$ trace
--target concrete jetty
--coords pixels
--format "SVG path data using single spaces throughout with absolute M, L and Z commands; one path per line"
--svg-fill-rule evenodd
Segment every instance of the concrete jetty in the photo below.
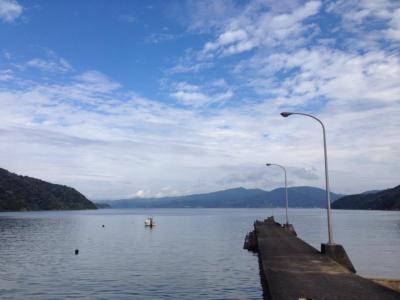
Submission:
M 357 275 L 350 261 L 345 259 L 330 258 L 329 253 L 324 254 L 300 239 L 290 230 L 283 227 L 271 217 L 263 221 L 255 221 L 254 230 L 246 237 L 245 244 L 246 249 L 258 252 L 260 268 L 260 273 L 265 299 L 293 300 L 302 299 L 352 299 L 377 300 L 392 299 L 400 300 L 400 293 Z

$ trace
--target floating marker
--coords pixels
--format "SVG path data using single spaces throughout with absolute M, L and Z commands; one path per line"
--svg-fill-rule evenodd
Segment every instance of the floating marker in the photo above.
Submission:
M 102 225 L 102 227 L 105 227 L 105 225 Z
M 78 255 L 79 253 L 79 249 L 75 249 L 75 255 Z

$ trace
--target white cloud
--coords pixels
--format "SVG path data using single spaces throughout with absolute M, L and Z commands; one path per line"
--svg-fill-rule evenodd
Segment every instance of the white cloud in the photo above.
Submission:
M 320 1 L 310 1 L 302 6 L 298 6 L 288 13 L 275 14 L 274 12 L 269 11 L 262 13 L 256 14 L 250 9 L 251 5 L 238 16 L 229 20 L 223 27 L 222 32 L 215 42 L 208 42 L 204 45 L 203 52 L 206 54 L 213 52 L 223 56 L 236 54 L 248 51 L 261 46 L 273 47 L 279 44 L 288 44 L 289 40 L 299 38 L 301 34 L 310 27 L 302 23 L 308 18 L 318 13 L 321 6 Z
M 383 51 L 371 52 L 361 55 L 321 47 L 310 50 L 303 49 L 293 53 L 285 53 L 273 54 L 262 58 L 257 56 L 248 62 L 243 62 L 239 69 L 251 68 L 251 74 L 258 73 L 248 83 L 262 93 L 272 93 L 276 96 L 286 98 L 287 105 L 300 104 L 299 102 L 293 102 L 295 98 L 300 99 L 307 102 L 318 97 L 324 97 L 333 101 L 337 104 L 354 105 L 382 105 L 386 102 L 388 104 L 399 101 L 400 88 L 398 84 L 400 77 L 400 58 L 396 55 L 389 55 Z M 257 78 L 275 77 L 278 72 L 291 72 L 290 75 L 276 82 L 272 82 L 268 85 L 263 81 Z
M 235 43 L 239 43 L 239 42 L 247 39 L 248 37 L 247 33 L 243 30 L 232 30 L 234 31 L 229 31 L 225 32 L 219 36 L 218 40 L 215 43 L 209 42 L 205 44 L 204 49 L 205 52 L 212 51 L 229 44 Z
M 8 81 L 14 79 L 12 70 L 8 69 L 4 70 L 0 70 L 0 81 Z
M 70 64 L 66 60 L 62 58 L 58 58 L 45 60 L 45 59 L 36 58 L 28 61 L 26 64 L 27 67 L 36 68 L 42 71 L 49 72 L 67 72 L 72 70 L 72 68 Z
M 169 74 L 187 73 L 190 72 L 198 72 L 205 69 L 212 67 L 213 65 L 212 63 L 204 62 L 194 63 L 189 60 L 188 62 L 185 58 L 185 60 L 180 62 L 169 70 L 168 71 Z
M 23 8 L 17 1 L 13 0 L 0 0 L 0 18 L 3 22 L 10 23 L 14 22 L 22 13 L 23 12 Z
M 230 90 L 226 90 L 228 91 L 224 92 L 214 95 L 214 98 L 213 102 L 223 102 L 230 99 L 234 96 L 234 93 Z
M 217 87 L 227 87 L 227 82 L 222 78 L 220 78 L 215 80 L 212 82 L 212 86 L 213 85 Z
M 176 86 L 175 91 L 170 96 L 178 101 L 178 102 L 187 106 L 195 107 L 195 108 L 217 103 L 222 103 L 232 98 L 234 94 L 225 84 L 221 86 L 221 84 L 214 85 L 214 88 L 209 89 L 210 93 L 201 92 L 200 87 L 196 85 L 185 83 L 187 82 L 179 82 Z M 217 90 L 214 89 L 217 88 Z
M 197 1 L 189 1 L 186 3 L 187 7 L 183 12 L 183 14 L 180 8 L 180 14 L 188 16 L 189 22 L 188 26 L 190 30 L 204 32 L 208 31 L 212 29 L 219 28 L 228 18 L 236 16 L 240 11 L 241 8 L 236 6 L 235 2 L 230 0 L 218 1 L 199 0 Z
M 179 90 L 181 90 L 187 92 L 196 92 L 200 90 L 199 86 L 192 84 L 190 84 L 186 82 L 180 82 L 176 85 L 176 89 Z
M 180 102 L 186 105 L 193 106 L 200 106 L 204 105 L 210 101 L 210 100 L 209 96 L 205 95 L 204 93 L 196 92 L 189 92 L 181 90 L 171 94 L 171 96 L 178 100 Z
M 121 87 L 121 85 L 120 84 L 109 79 L 107 76 L 100 72 L 96 71 L 88 71 L 76 77 L 78 78 L 77 79 L 81 81 L 88 87 L 93 90 L 100 92 L 109 92 L 117 89 Z
M 134 196 L 139 197 L 144 197 L 146 194 L 146 192 L 142 190 L 140 190 L 134 194 L 136 195 Z
M 400 13 L 399 2 L 395 0 L 367 1 L 368 0 L 354 1 L 337 0 L 327 5 L 327 11 L 331 13 L 335 13 L 341 17 L 345 29 L 351 32 L 359 34 L 357 38 L 361 38 L 361 42 L 366 39 L 372 41 L 384 38 L 391 40 L 400 40 Z M 379 27 L 372 30 L 367 27 L 376 22 L 382 23 Z
M 0 73 L 6 81 L 0 81 L 0 165 L 16 172 L 74 186 L 92 198 L 123 198 L 137 193 L 148 196 L 185 194 L 211 191 L 240 185 L 269 189 L 282 185 L 281 174 L 263 167 L 266 160 L 288 166 L 290 184 L 323 186 L 323 157 L 320 126 L 315 121 L 295 116 L 283 120 L 278 112 L 291 109 L 313 113 L 324 121 L 327 129 L 329 164 L 333 191 L 347 193 L 393 186 L 399 183 L 400 142 L 398 136 L 400 105 L 400 61 L 397 42 L 398 8 L 393 1 L 338 1 L 330 3 L 286 1 L 249 1 L 243 5 L 227 1 L 197 2 L 192 4 L 204 18 L 193 18 L 189 30 L 201 33 L 203 38 L 198 50 L 189 49 L 163 82 L 163 91 L 171 97 L 170 102 L 161 95 L 159 101 L 139 96 L 103 73 L 94 70 L 81 73 L 52 71 L 50 83 L 46 79 L 24 80 L 24 72 L 12 69 Z M 322 10 L 324 14 L 337 14 L 325 28 L 316 26 Z M 379 20 L 379 26 L 370 31 L 370 19 Z M 47 61 L 58 62 L 57 57 L 51 55 Z M 188 71 L 194 74 L 177 74 Z
M 400 7 L 393 12 L 390 22 L 390 26 L 386 31 L 386 33 L 389 39 L 400 41 Z
M 320 129 L 313 121 L 297 118 L 283 119 L 278 114 L 288 103 L 268 101 L 249 106 L 243 105 L 219 108 L 211 114 L 180 108 L 121 92 L 117 84 L 99 72 L 91 71 L 74 78 L 62 85 L 48 85 L 32 82 L 21 89 L 0 89 L 1 118 L 0 132 L 0 165 L 15 172 L 74 186 L 91 198 L 121 198 L 131 196 L 133 191 L 143 191 L 150 196 L 183 194 L 205 192 L 242 185 L 246 187 L 271 188 L 280 186 L 281 182 L 271 173 L 267 173 L 265 182 L 253 176 L 263 173 L 265 159 L 288 165 L 292 184 L 322 186 L 323 166 Z M 397 117 L 400 112 L 399 104 L 389 99 L 387 105 L 359 111 L 350 109 L 348 105 L 334 106 L 317 114 L 326 122 L 333 191 L 341 192 L 354 192 L 375 187 L 383 188 L 398 183 L 396 159 L 400 153 L 398 137 L 399 121 Z M 176 86 L 182 91 L 197 93 L 203 88 L 183 81 Z M 97 90 L 98 82 L 108 87 Z M 297 65 L 294 56 L 293 61 L 284 63 Z M 169 186 L 171 190 L 163 191 L 164 186 Z M 309 61 L 308 69 L 315 64 Z
M 173 41 L 183 36 L 179 34 L 168 33 L 164 33 L 164 32 L 162 33 L 153 33 L 146 37 L 145 42 L 153 44 L 158 44 L 163 42 L 172 41 Z
M 369 17 L 375 17 L 379 18 L 384 19 L 390 18 L 391 12 L 396 5 L 396 1 L 389 0 L 371 1 L 365 0 L 353 1 L 340 0 L 331 2 L 327 6 L 327 12 L 334 12 L 341 15 L 344 21 L 351 23 L 354 25 L 362 25 L 365 19 Z

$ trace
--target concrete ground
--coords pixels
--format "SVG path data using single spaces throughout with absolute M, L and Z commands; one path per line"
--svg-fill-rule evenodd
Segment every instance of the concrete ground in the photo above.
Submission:
M 400 300 L 400 293 L 369 280 L 361 277 L 353 273 L 330 258 L 284 229 L 277 223 L 269 221 L 265 222 L 256 222 L 255 227 L 257 237 L 259 257 L 265 299 L 278 299 L 282 300 L 289 299 L 362 299 L 366 300 L 391 299 Z

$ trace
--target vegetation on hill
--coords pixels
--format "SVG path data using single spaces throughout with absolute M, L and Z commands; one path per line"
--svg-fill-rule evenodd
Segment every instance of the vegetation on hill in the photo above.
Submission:
M 332 207 L 338 209 L 358 209 L 365 210 L 363 209 L 376 210 L 400 210 L 400 185 L 397 187 L 373 193 L 372 192 L 345 196 L 339 199 L 332 204 Z
M 96 209 L 96 206 L 83 195 L 71 187 L 50 183 L 37 179 L 26 176 L 21 176 L 0 168 L 0 211 L 16 211 L 39 210 L 68 210 L 91 209 Z
M 141 198 L 107 201 L 101 202 L 109 204 L 113 208 L 172 208 L 191 207 L 214 208 L 239 207 L 241 208 L 252 207 L 285 207 L 284 188 L 279 188 L 268 192 L 260 189 L 255 189 L 235 188 L 211 193 L 191 195 L 175 197 L 153 198 Z M 288 189 L 289 203 L 289 207 L 303 207 L 307 208 L 314 207 L 322 208 L 326 207 L 325 196 L 325 190 L 312 187 L 292 187 Z M 332 193 L 332 202 L 342 196 Z

